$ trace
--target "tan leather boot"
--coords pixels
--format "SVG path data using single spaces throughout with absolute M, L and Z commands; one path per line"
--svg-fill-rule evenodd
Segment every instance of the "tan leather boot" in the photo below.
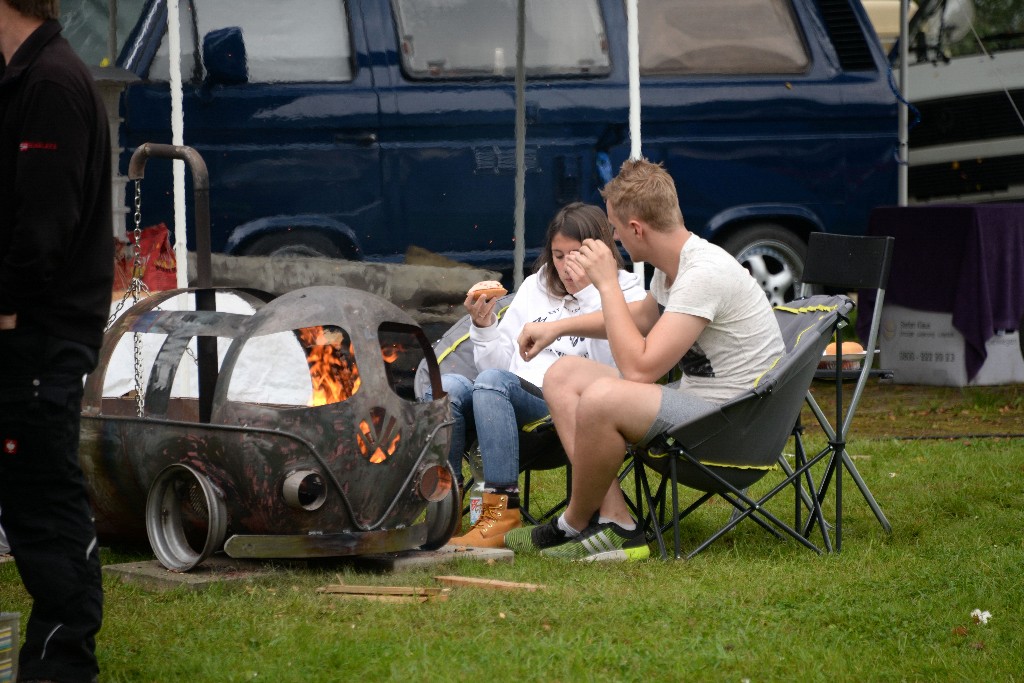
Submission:
M 504 494 L 491 493 L 485 492 L 483 496 L 483 502 L 481 514 L 478 520 L 463 536 L 452 538 L 448 544 L 463 546 L 499 548 L 504 547 L 504 536 L 506 532 L 522 525 L 519 508 L 507 508 L 508 496 Z

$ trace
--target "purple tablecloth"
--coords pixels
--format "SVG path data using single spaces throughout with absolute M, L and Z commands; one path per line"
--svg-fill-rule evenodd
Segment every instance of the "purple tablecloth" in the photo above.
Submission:
M 920 310 L 952 313 L 952 324 L 965 338 L 965 362 L 968 379 L 973 379 L 987 357 L 985 343 L 998 330 L 1016 330 L 1024 314 L 1024 204 L 989 204 L 985 205 L 938 205 L 878 208 L 871 213 L 868 234 L 895 236 L 893 263 L 884 302 Z M 857 325 L 858 336 L 866 340 L 875 297 L 872 291 L 862 293 Z

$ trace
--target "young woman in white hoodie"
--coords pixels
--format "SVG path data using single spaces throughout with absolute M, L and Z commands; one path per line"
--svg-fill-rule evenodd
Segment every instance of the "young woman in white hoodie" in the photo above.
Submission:
M 601 207 L 574 202 L 562 208 L 549 224 L 544 248 L 535 265 L 534 274 L 526 278 L 499 322 L 495 313 L 497 299 L 467 297 L 465 305 L 471 317 L 470 337 L 479 374 L 474 381 L 453 373 L 442 375 L 442 386 L 449 395 L 454 423 L 449 459 L 459 473 L 468 429 L 475 429 L 482 456 L 485 487 L 480 518 L 466 534 L 452 539 L 451 544 L 484 547 L 502 547 L 505 532 L 521 525 L 519 510 L 519 428 L 546 416 L 549 411 L 540 391 L 547 369 L 561 356 L 570 355 L 589 358 L 614 366 L 608 341 L 596 338 L 562 337 L 527 362 L 518 352 L 517 339 L 525 323 L 592 315 L 597 328 L 603 329 L 598 292 L 588 279 L 575 279 L 565 269 L 566 257 L 589 238 L 606 242 L 619 260 L 619 282 L 627 302 L 642 302 L 646 295 L 641 279 L 626 271 L 615 243 L 613 231 Z

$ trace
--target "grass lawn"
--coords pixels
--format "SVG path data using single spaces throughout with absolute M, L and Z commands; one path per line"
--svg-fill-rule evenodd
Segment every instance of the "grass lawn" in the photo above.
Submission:
M 432 569 L 386 574 L 357 573 L 343 564 L 317 569 L 282 569 L 258 581 L 220 584 L 204 592 L 152 592 L 107 578 L 105 623 L 97 641 L 103 681 L 376 681 L 381 680 L 640 681 L 780 681 L 797 680 L 890 681 L 1024 681 L 1024 535 L 1024 426 L 1020 418 L 1024 395 L 1021 386 L 965 389 L 873 386 L 864 398 L 849 451 L 893 525 L 892 535 L 885 534 L 847 477 L 842 553 L 818 557 L 792 541 L 777 541 L 747 521 L 693 560 L 599 565 L 567 564 L 526 556 L 492 565 L 468 561 Z M 398 604 L 341 599 L 315 591 L 328 583 L 434 586 L 436 573 L 545 584 L 546 589 L 532 593 L 453 588 L 446 602 Z M 30 604 L 13 563 L 0 564 L 0 609 L 27 614 Z M 728 518 L 727 505 L 711 505 L 684 524 L 684 547 L 693 545 Z M 559 471 L 539 474 L 540 495 L 554 497 L 562 484 Z M 105 564 L 147 557 L 107 548 Z M 791 519 L 791 496 L 784 495 L 774 511 Z M 971 614 L 976 609 L 990 612 L 988 624 L 976 623 Z

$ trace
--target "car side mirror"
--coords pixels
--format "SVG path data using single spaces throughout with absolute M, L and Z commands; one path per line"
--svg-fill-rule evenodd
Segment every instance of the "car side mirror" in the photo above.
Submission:
M 226 27 L 211 31 L 204 36 L 203 43 L 203 59 L 207 74 L 207 84 L 234 85 L 248 83 L 247 57 L 241 29 L 237 27 Z

